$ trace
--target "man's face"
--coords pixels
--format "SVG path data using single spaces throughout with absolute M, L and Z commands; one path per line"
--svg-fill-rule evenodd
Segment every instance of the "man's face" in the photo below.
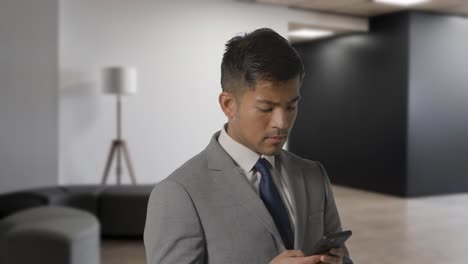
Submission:
M 263 80 L 256 81 L 255 89 L 248 89 L 241 95 L 234 99 L 235 103 L 232 104 L 232 114 L 229 118 L 228 128 L 227 132 L 235 140 L 259 154 L 270 155 L 277 155 L 283 147 L 296 118 L 298 103 L 300 97 L 299 93 L 300 85 L 299 77 L 283 82 L 275 82 Z

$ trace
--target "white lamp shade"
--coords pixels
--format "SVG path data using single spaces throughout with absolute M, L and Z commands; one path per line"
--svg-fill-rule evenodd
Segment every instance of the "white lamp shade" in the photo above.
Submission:
M 137 72 L 135 68 L 131 67 L 122 67 L 108 67 L 104 68 L 103 73 L 103 89 L 104 93 L 116 94 L 121 95 L 130 95 L 136 93 L 137 89 Z

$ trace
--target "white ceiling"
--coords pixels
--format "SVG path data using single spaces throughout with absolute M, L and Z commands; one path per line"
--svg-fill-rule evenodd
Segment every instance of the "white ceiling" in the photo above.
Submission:
M 436 12 L 460 15 L 468 15 L 468 0 L 433 0 L 420 4 L 409 7 L 404 7 L 374 2 L 371 0 L 250 0 L 253 2 L 264 4 L 280 5 L 305 10 L 332 13 L 355 16 L 368 17 L 405 10 L 414 10 Z

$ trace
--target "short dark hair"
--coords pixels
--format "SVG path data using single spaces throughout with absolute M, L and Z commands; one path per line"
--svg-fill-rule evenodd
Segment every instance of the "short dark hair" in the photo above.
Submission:
M 221 65 L 221 84 L 223 91 L 228 91 L 238 95 L 244 92 L 244 87 L 253 88 L 258 80 L 279 81 L 286 81 L 294 78 L 298 76 L 302 82 L 304 74 L 304 67 L 299 55 L 287 40 L 273 30 L 268 28 L 262 28 L 249 33 L 239 36 L 234 37 L 227 42 Z

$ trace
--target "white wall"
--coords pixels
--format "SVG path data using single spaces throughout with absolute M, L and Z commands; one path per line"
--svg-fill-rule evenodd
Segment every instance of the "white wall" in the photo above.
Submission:
M 57 120 L 58 102 L 58 0 L 31 1 L 27 0 L 1 0 L 0 5 L 0 193 L 25 188 L 47 185 L 55 185 L 58 181 L 58 148 L 57 144 L 58 130 Z
M 367 30 L 367 21 L 354 18 L 347 18 L 290 10 L 284 7 L 260 5 L 224 0 L 173 1 L 149 0 L 60 0 L 60 94 L 59 118 L 60 150 L 60 182 L 64 184 L 77 183 L 96 183 L 100 181 L 110 144 L 115 134 L 115 98 L 101 93 L 99 83 L 101 68 L 108 65 L 134 65 L 139 71 L 139 90 L 137 94 L 124 99 L 124 137 L 128 143 L 139 182 L 150 183 L 163 179 L 190 157 L 201 151 L 209 141 L 213 133 L 221 128 L 226 120 L 217 103 L 217 97 L 220 92 L 220 66 L 225 42 L 236 34 L 262 27 L 270 27 L 285 36 L 289 22 L 300 22 L 310 24 L 326 24 L 336 27 Z M 124 173 L 124 182 L 129 182 L 128 174 Z M 110 182 L 116 181 L 113 173 Z

